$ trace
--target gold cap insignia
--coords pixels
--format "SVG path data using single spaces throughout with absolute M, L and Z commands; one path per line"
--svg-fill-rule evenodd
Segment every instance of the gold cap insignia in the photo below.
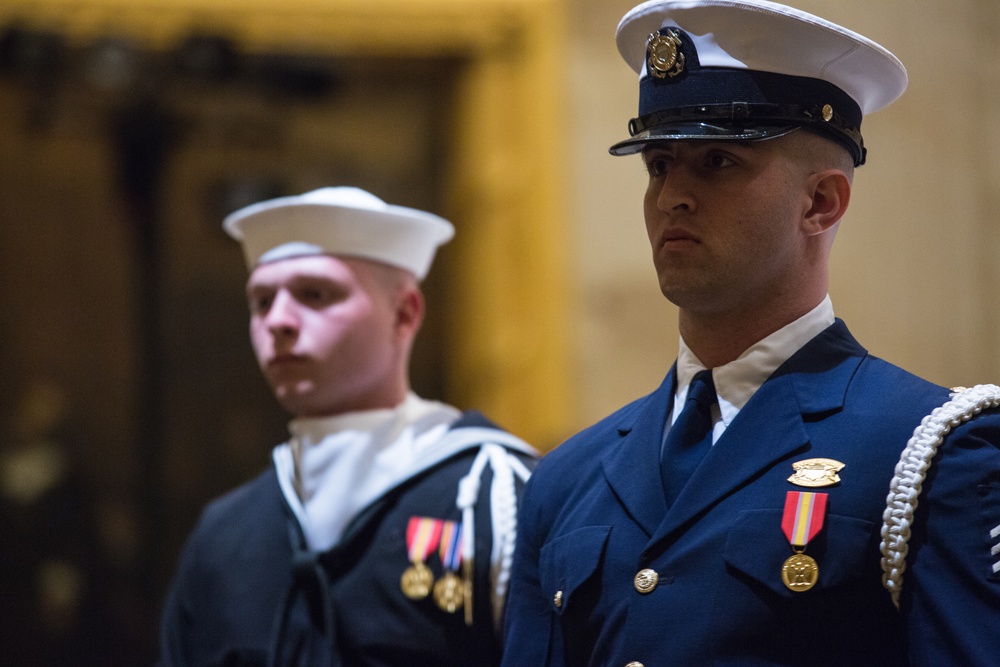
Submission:
M 829 486 L 839 483 L 841 479 L 837 473 L 846 465 L 833 459 L 821 458 L 815 458 L 795 462 L 791 465 L 796 472 L 788 478 L 788 481 L 798 486 L 808 487 L 812 488 Z
M 661 79 L 667 76 L 673 77 L 683 72 L 685 64 L 685 55 L 678 50 L 682 43 L 677 31 L 673 29 L 668 29 L 664 33 L 656 32 L 649 35 L 647 42 L 647 70 L 653 76 Z

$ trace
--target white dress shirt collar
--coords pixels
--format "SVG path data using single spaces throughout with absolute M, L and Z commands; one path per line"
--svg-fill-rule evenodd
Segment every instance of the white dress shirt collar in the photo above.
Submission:
M 830 297 L 827 295 L 814 309 L 749 347 L 735 360 L 711 370 L 718 398 L 718 405 L 722 428 L 717 424 L 715 433 L 716 439 L 772 373 L 814 337 L 834 323 L 835 317 Z M 676 365 L 676 389 L 674 405 L 683 405 L 689 384 L 696 373 L 706 368 L 685 343 L 682 337 Z M 674 412 L 669 423 L 676 419 L 678 410 Z

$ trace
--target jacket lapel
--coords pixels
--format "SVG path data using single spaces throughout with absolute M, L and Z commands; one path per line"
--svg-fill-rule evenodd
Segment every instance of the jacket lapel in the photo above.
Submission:
M 675 371 L 673 366 L 664 380 L 656 391 L 633 404 L 634 409 L 623 411 L 619 423 L 613 426 L 617 429 L 618 442 L 604 454 L 602 462 L 606 478 L 623 507 L 648 535 L 652 535 L 662 520 L 667 508 L 665 502 L 659 464 L 662 436 L 667 414 L 672 402 Z
M 715 444 L 682 490 L 656 530 L 652 542 L 666 537 L 764 470 L 806 445 L 808 441 L 794 390 L 786 378 L 767 382 L 754 396 Z
M 833 413 L 842 409 L 849 384 L 866 353 L 847 331 L 840 320 L 812 340 L 777 370 L 754 395 L 718 440 L 657 526 L 651 542 L 664 539 L 728 495 L 748 483 L 759 474 L 798 451 L 807 451 L 809 441 L 803 420 L 803 414 Z

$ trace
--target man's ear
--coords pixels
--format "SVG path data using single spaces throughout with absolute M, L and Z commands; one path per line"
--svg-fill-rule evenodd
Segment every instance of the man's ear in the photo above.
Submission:
M 809 235 L 815 235 L 823 233 L 833 228 L 846 212 L 849 204 L 851 193 L 851 184 L 849 178 L 841 170 L 829 169 L 812 175 L 808 183 L 810 200 L 808 209 L 803 216 L 803 224 L 805 232 Z
M 406 337 L 412 340 L 421 327 L 425 308 L 424 299 L 420 289 L 414 286 L 401 290 L 396 304 L 395 319 L 395 330 L 400 337 Z

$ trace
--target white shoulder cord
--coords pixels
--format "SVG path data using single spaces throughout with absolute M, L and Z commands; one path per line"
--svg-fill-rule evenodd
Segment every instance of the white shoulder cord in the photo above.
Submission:
M 938 448 L 951 430 L 979 414 L 982 410 L 1000 406 L 1000 387 L 989 383 L 968 388 L 955 388 L 950 400 L 934 410 L 921 421 L 903 451 L 891 482 L 881 533 L 882 539 L 880 546 L 883 556 L 881 560 L 883 586 L 889 591 L 894 604 L 898 609 L 912 523 L 924 479 Z
M 456 504 L 462 512 L 462 555 L 463 577 L 465 581 L 465 620 L 468 625 L 472 625 L 473 599 L 472 601 L 475 542 L 475 508 L 481 485 L 481 477 L 488 462 L 493 473 L 490 493 L 492 534 L 491 576 L 491 599 L 495 626 L 499 628 L 502 618 L 503 605 L 509 578 L 517 527 L 517 500 L 515 475 L 526 482 L 531 473 L 518 458 L 499 445 L 486 443 L 482 445 L 469 472 L 460 482 Z

